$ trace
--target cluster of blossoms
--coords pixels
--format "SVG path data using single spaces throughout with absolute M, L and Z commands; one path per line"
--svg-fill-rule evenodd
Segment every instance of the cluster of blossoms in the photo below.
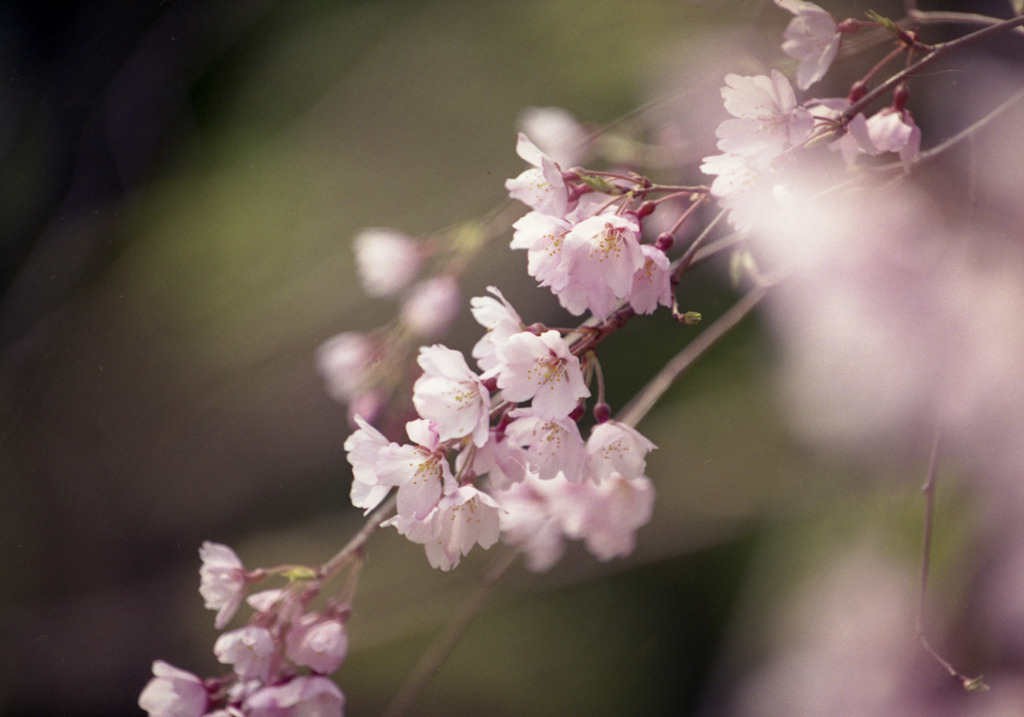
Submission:
M 216 610 L 215 627 L 220 630 L 228 624 L 244 600 L 255 610 L 247 625 L 221 634 L 212 649 L 219 662 L 232 666 L 232 672 L 225 677 L 204 680 L 158 659 L 153 666 L 154 676 L 141 693 L 138 704 L 151 715 L 162 717 L 281 717 L 295 715 L 316 715 L 320 717 L 342 717 L 344 694 L 328 676 L 339 668 L 348 653 L 348 638 L 345 626 L 349 613 L 347 602 L 329 599 L 321 610 L 311 611 L 308 607 L 317 590 L 311 590 L 307 581 L 296 579 L 287 588 L 265 590 L 246 596 L 249 585 L 261 581 L 274 572 L 288 573 L 292 578 L 313 578 L 298 568 L 247 571 L 236 553 L 227 545 L 205 542 L 201 548 L 200 592 L 208 609 Z
M 420 342 L 436 341 L 458 308 L 457 261 L 413 285 L 436 246 L 392 230 L 368 229 L 354 241 L 358 273 L 369 295 L 402 299 L 397 326 L 374 334 L 347 332 L 331 339 L 317 355 L 331 395 L 349 404 L 354 430 L 344 444 L 353 475 L 351 503 L 424 548 L 431 566 L 450 571 L 477 545 L 487 549 L 501 540 L 524 554 L 529 569 L 546 571 L 563 556 L 567 540 L 577 540 L 602 561 L 631 554 L 637 530 L 651 519 L 655 492 L 646 472 L 646 456 L 656 446 L 629 424 L 611 419 L 595 347 L 634 314 L 650 314 L 662 305 L 689 324 L 694 317 L 679 313 L 673 291 L 701 239 L 674 263 L 669 257 L 676 233 L 709 197 L 715 197 L 741 235 L 797 247 L 824 286 L 815 285 L 812 298 L 823 311 L 851 306 L 864 292 L 842 295 L 837 307 L 823 301 L 840 278 L 882 273 L 895 242 L 866 245 L 871 257 L 845 250 L 858 219 L 847 217 L 845 233 L 832 228 L 842 213 L 815 199 L 819 186 L 802 168 L 811 140 L 826 139 L 836 163 L 850 169 L 861 155 L 897 154 L 907 172 L 919 156 L 920 133 L 907 108 L 907 85 L 894 84 L 891 105 L 867 117 L 869 75 L 853 85 L 848 97 L 799 100 L 787 76 L 773 69 L 769 75 L 727 75 L 720 95 L 730 116 L 716 130 L 720 154 L 704 158 L 701 171 L 716 178 L 710 187 L 662 186 L 634 173 L 594 172 L 571 166 L 587 148 L 588 136 L 568 114 L 548 109 L 532 113 L 528 123 L 544 150 L 520 132 L 515 151 L 531 167 L 504 184 L 510 196 L 530 208 L 513 226 L 512 248 L 527 251 L 527 272 L 571 314 L 592 316 L 578 329 L 558 330 L 525 322 L 496 287 L 470 301 L 472 316 L 486 331 L 470 352 L 476 368 L 460 352 L 438 343 L 418 348 L 405 443 L 392 441 L 374 425 L 398 386 L 395 357 Z M 204 680 L 158 660 L 138 703 L 154 717 L 341 715 L 345 698 L 329 677 L 346 658 L 350 589 L 313 611 L 310 606 L 327 581 L 359 559 L 343 552 L 322 569 L 292 568 L 247 571 L 229 547 L 206 542 L 201 549 L 201 593 L 222 630 L 245 600 L 255 610 L 247 626 L 224 633 L 213 646 L 216 657 L 233 670 L 227 677 Z M 922 51 L 915 37 L 885 19 L 837 22 L 828 12 L 803 0 L 775 0 L 793 15 L 781 49 L 797 61 L 797 86 L 802 92 L 824 78 L 845 36 L 871 24 L 896 35 L 899 54 Z M 292 579 L 288 587 L 246 595 L 249 586 L 276 572 Z M 806 296 L 792 293 L 806 281 L 791 277 L 786 314 L 797 316 Z M 664 206 L 658 217 L 669 229 L 652 238 L 647 218 Z M 815 338 L 814 327 L 791 320 L 800 336 Z M 593 422 L 581 429 L 590 398 Z M 893 276 L 906 269 L 900 253 Z M 893 224 L 881 213 L 877 225 Z
M 832 137 L 829 150 L 840 152 L 850 167 L 860 155 L 898 154 L 907 172 L 919 154 L 921 134 L 906 106 L 909 94 L 904 84 L 894 91 L 892 104 L 867 118 L 862 111 L 852 111 L 867 92 L 866 80 L 857 81 L 846 98 L 813 98 L 799 104 L 789 79 L 776 69 L 768 75 L 747 76 L 727 75 L 721 92 L 727 112 L 733 117 L 721 123 L 716 132 L 720 154 L 704 158 L 701 171 L 715 177 L 710 190 L 723 208 L 730 210 L 729 220 L 737 230 L 749 231 L 759 216 L 767 209 L 801 161 L 792 153 L 816 139 Z M 776 0 L 776 4 L 796 15 L 785 31 L 784 53 L 800 61 L 797 69 L 798 87 L 803 91 L 823 78 L 836 55 L 843 35 L 854 33 L 867 23 L 851 19 L 838 24 L 829 13 L 810 2 L 799 0 Z M 906 36 L 905 43 L 913 43 L 913 38 Z
M 594 410 L 597 420 L 585 442 L 576 423 L 584 413 L 581 401 L 590 396 L 581 363 L 567 340 L 557 331 L 525 326 L 516 311 L 493 286 L 491 296 L 472 299 L 473 317 L 488 330 L 471 352 L 482 372 L 472 370 L 462 353 L 439 344 L 420 348 L 418 363 L 423 372 L 414 384 L 412 400 L 419 417 L 407 423 L 408 444 L 393 443 L 360 417 L 345 445 L 353 470 L 352 503 L 369 513 L 395 488 L 397 514 L 386 522 L 415 543 L 423 544 L 432 567 L 451 570 L 476 543 L 488 549 L 504 534 L 505 540 L 527 552 L 530 565 L 542 570 L 555 562 L 561 553 L 563 536 L 582 540 L 603 560 L 630 553 L 635 529 L 650 519 L 654 490 L 645 474 L 645 455 L 655 446 L 629 426 L 610 419 L 607 405 L 599 402 Z

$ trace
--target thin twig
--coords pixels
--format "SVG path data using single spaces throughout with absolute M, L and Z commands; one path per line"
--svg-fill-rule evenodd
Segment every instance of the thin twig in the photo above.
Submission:
M 1002 31 L 1024 26 L 1024 16 L 1020 16 L 994 24 L 947 42 L 935 45 L 929 53 L 920 60 L 894 75 L 871 91 L 844 111 L 843 116 L 845 120 L 851 119 L 858 113 L 882 96 L 908 77 L 921 71 L 949 53 Z
M 681 351 L 668 362 L 619 413 L 616 420 L 634 427 L 649 411 L 674 382 L 679 378 L 702 356 L 752 311 L 768 291 L 763 287 L 759 286 L 751 290 L 727 311 L 703 331 Z
M 925 481 L 921 489 L 925 499 L 922 533 L 921 564 L 919 588 L 919 600 L 916 621 L 916 630 L 918 639 L 923 648 L 955 679 L 968 691 L 984 691 L 989 689 L 980 675 L 972 678 L 956 670 L 950 662 L 941 656 L 928 640 L 924 624 L 927 607 L 927 593 L 930 565 L 935 492 L 942 431 L 936 426 L 932 441 Z
M 479 613 L 483 604 L 493 591 L 498 581 L 512 564 L 519 553 L 516 549 L 507 549 L 495 557 L 481 582 L 422 657 L 383 714 L 383 717 L 401 717 L 405 715 L 414 702 L 451 653 L 473 620 Z

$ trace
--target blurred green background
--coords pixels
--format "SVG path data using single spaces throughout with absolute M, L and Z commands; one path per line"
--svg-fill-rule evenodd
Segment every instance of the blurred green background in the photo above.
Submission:
M 230 543 L 249 566 L 326 560 L 359 527 L 360 513 L 349 506 L 345 408 L 326 397 L 312 357 L 319 343 L 341 330 L 373 328 L 391 316 L 393 304 L 366 300 L 357 286 L 349 240 L 363 226 L 390 226 L 415 234 L 480 217 L 504 201 L 503 181 L 523 168 L 514 151 L 517 114 L 527 106 L 558 105 L 595 126 L 609 123 L 654 98 L 670 96 L 638 120 L 648 129 L 675 122 L 695 159 L 712 152 L 720 108 L 670 95 L 682 88 L 716 104 L 722 74 L 780 61 L 776 43 L 788 17 L 765 2 L 524 0 L 171 2 L 11 3 L 0 10 L 3 302 L 0 329 L 2 357 L 0 710 L 10 714 L 112 715 L 140 713 L 134 703 L 157 657 L 201 675 L 221 673 L 210 651 L 217 634 L 197 592 L 198 546 L 206 539 Z M 425 715 L 686 715 L 727 703 L 731 671 L 757 660 L 767 619 L 791 584 L 870 528 L 896 563 L 914 571 L 923 454 L 879 458 L 893 481 L 872 483 L 873 466 L 816 458 L 792 440 L 781 425 L 769 380 L 772 346 L 754 318 L 716 349 L 639 427 L 661 447 L 648 462 L 660 499 L 633 558 L 602 565 L 576 548 L 548 575 L 513 569 L 413 711 Z M 459 602 L 479 580 L 490 557 L 478 551 L 451 575 L 431 572 L 420 549 L 387 531 L 373 538 L 354 610 L 351 655 L 337 676 L 353 715 L 378 714 Z M 602 360 L 617 408 L 697 331 L 657 315 L 608 340 Z M 531 288 L 523 255 L 511 255 L 501 232 L 463 277 L 466 298 L 498 283 L 528 321 L 559 318 L 553 299 Z M 695 271 L 679 296 L 711 320 L 734 300 L 720 265 Z M 477 335 L 466 308 L 446 344 L 467 350 Z M 957 535 L 941 502 L 948 529 L 938 540 L 939 557 Z

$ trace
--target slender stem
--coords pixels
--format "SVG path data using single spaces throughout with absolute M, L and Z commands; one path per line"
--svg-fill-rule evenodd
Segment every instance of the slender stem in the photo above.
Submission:
M 360 550 L 369 538 L 391 514 L 395 510 L 397 492 L 393 494 L 374 511 L 361 528 L 337 554 L 322 565 L 318 571 L 318 577 L 326 581 L 346 564 L 353 554 Z
M 516 549 L 506 549 L 492 561 L 486 574 L 481 582 L 422 657 L 383 714 L 383 717 L 399 717 L 405 715 L 433 676 L 440 668 L 470 625 L 502 576 L 512 564 L 519 553 Z
M 931 52 L 917 62 L 891 77 L 848 108 L 843 114 L 844 120 L 849 120 L 865 108 L 892 89 L 906 78 L 919 72 L 951 52 L 1005 30 L 1016 28 L 1024 25 L 1024 16 L 1020 16 L 991 25 L 959 38 L 934 46 Z
M 956 670 L 950 662 L 941 656 L 928 640 L 925 627 L 925 616 L 927 608 L 927 590 L 930 567 L 935 492 L 937 480 L 938 458 L 940 453 L 941 431 L 937 425 L 933 435 L 925 481 L 921 489 L 925 499 L 922 533 L 921 564 L 919 583 L 919 598 L 916 625 L 917 638 L 924 649 L 955 679 L 968 691 L 985 691 L 989 689 L 980 675 L 972 678 Z
M 634 427 L 649 411 L 674 382 L 679 378 L 701 357 L 751 312 L 768 292 L 764 287 L 759 286 L 751 290 L 727 311 L 701 333 L 666 364 L 622 410 L 617 417 L 618 421 Z
M 919 584 L 919 600 L 916 624 L 917 632 L 919 637 L 924 635 L 924 618 L 926 611 L 926 599 L 930 565 L 935 490 L 937 475 L 938 458 L 941 440 L 941 432 L 937 426 L 934 433 L 930 451 L 925 481 L 921 488 L 925 501 L 922 531 L 921 564 Z
M 961 24 L 991 26 L 1003 23 L 1004 19 L 973 13 L 938 11 L 920 11 L 915 8 L 907 11 L 907 17 L 917 23 L 922 24 Z M 1018 27 L 1013 30 L 1017 33 L 1024 33 L 1024 28 Z

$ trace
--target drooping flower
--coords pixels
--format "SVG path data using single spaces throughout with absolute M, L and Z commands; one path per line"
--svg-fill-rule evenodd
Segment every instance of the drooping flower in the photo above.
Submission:
M 201 584 L 199 590 L 207 609 L 217 610 L 214 627 L 221 629 L 231 620 L 243 599 L 247 582 L 245 569 L 238 555 L 227 545 L 205 541 L 199 551 L 202 564 L 200 571 Z
M 632 290 L 635 273 L 644 266 L 645 258 L 639 245 L 639 225 L 631 218 L 613 214 L 602 214 L 585 219 L 574 226 L 566 236 L 562 251 L 567 280 L 561 289 L 552 288 L 562 306 L 575 315 L 579 315 L 588 310 L 597 318 L 606 319 L 619 300 L 626 298 Z
M 775 0 L 777 5 L 795 15 L 784 32 L 783 52 L 799 61 L 797 72 L 797 84 L 800 89 L 805 90 L 824 76 L 835 57 L 841 43 L 841 34 L 832 15 L 813 3 L 802 0 Z
M 569 280 L 569 267 L 564 252 L 566 237 L 573 227 L 572 223 L 563 218 L 550 215 L 537 211 L 527 213 L 513 224 L 514 233 L 510 245 L 512 249 L 526 249 L 528 262 L 527 267 L 528 274 L 536 279 L 541 286 L 550 287 L 555 294 L 564 289 Z
M 599 483 L 587 482 L 574 485 L 574 493 L 580 499 L 574 504 L 577 508 L 574 514 L 563 517 L 564 530 L 570 537 L 582 539 L 587 549 L 600 560 L 605 561 L 631 554 L 636 545 L 636 530 L 647 523 L 652 516 L 655 493 L 652 483 L 646 476 L 628 478 L 613 472 L 607 479 Z
M 385 228 L 369 228 L 361 231 L 353 240 L 353 245 L 357 270 L 365 292 L 370 296 L 377 297 L 391 296 L 400 292 L 412 281 L 419 269 L 422 262 L 421 252 L 415 239 L 399 231 Z
M 398 514 L 404 517 L 422 519 L 435 507 L 442 494 L 456 487 L 435 425 L 424 419 L 417 419 L 406 424 L 409 438 L 418 445 L 403 445 L 391 444 L 381 449 L 375 467 L 378 482 L 382 485 L 398 488 L 397 499 Z
M 648 452 L 656 448 L 654 444 L 632 427 L 617 421 L 609 420 L 593 426 L 586 444 L 586 452 L 591 473 L 595 481 L 599 482 L 617 473 L 630 479 L 643 475 L 646 465 L 645 457 Z
M 548 480 L 560 477 L 571 482 L 582 480 L 585 475 L 586 462 L 585 447 L 576 422 L 568 418 L 552 419 L 539 416 L 531 409 L 515 409 L 509 414 L 514 420 L 505 428 L 505 434 L 509 442 L 523 449 L 523 455 L 531 472 L 540 480 Z
M 651 244 L 641 244 L 640 248 L 644 259 L 644 265 L 634 273 L 633 285 L 628 297 L 629 304 L 637 314 L 649 314 L 654 312 L 659 305 L 669 307 L 673 305 L 670 272 L 670 262 L 663 251 Z
M 810 137 L 813 127 L 813 118 L 807 109 L 797 104 L 795 95 L 788 79 L 775 69 L 770 76 L 742 76 L 731 74 L 725 76 L 726 85 L 721 92 L 726 110 L 735 118 L 723 121 L 716 131 L 719 149 L 726 153 L 746 157 L 748 163 L 757 168 L 762 167 L 788 148 L 798 146 Z
M 336 400 L 347 403 L 366 391 L 369 383 L 368 378 L 378 357 L 377 343 L 363 332 L 349 331 L 334 336 L 322 344 L 316 351 L 316 364 L 326 383 L 328 394 Z
M 403 324 L 418 337 L 424 340 L 433 340 L 444 334 L 457 314 L 461 300 L 458 283 L 452 275 L 441 275 L 422 281 L 414 286 L 404 301 L 399 313 Z
M 885 152 L 894 152 L 899 154 L 905 170 L 909 172 L 912 165 L 919 155 L 921 134 L 908 111 L 886 107 L 868 119 L 860 112 L 847 122 L 844 135 L 829 145 L 830 150 L 841 152 L 847 165 L 852 166 L 860 154 L 876 156 Z
M 439 344 L 428 347 L 421 347 L 417 362 L 425 373 L 414 383 L 413 402 L 420 416 L 435 423 L 441 441 L 470 435 L 477 446 L 482 446 L 487 440 L 489 428 L 490 394 L 480 377 L 470 369 L 461 353 Z
M 567 343 L 557 331 L 549 330 L 538 336 L 529 332 L 521 332 L 512 336 L 504 343 L 497 347 L 496 354 L 500 362 L 497 384 L 505 400 L 520 402 L 532 399 L 532 406 L 537 415 L 552 419 L 564 418 L 575 409 L 579 399 L 591 395 L 584 383 L 578 358 L 572 354 Z
M 246 717 L 343 717 L 344 695 L 333 681 L 323 676 L 314 675 L 294 677 L 282 684 L 262 687 L 247 698 L 243 706 Z
M 285 639 L 287 657 L 297 665 L 308 666 L 316 673 L 328 675 L 337 670 L 346 658 L 348 647 L 348 636 L 343 623 L 340 619 L 316 613 L 307 613 L 293 623 Z
M 394 525 L 398 532 L 412 541 L 423 545 L 430 565 L 444 571 L 452 570 L 476 543 L 485 549 L 492 546 L 499 538 L 499 506 L 491 496 L 470 485 L 464 485 L 446 494 L 425 518 L 408 518 L 398 514 L 381 525 Z
M 201 717 L 206 714 L 209 701 L 207 691 L 201 679 L 193 674 L 175 667 L 158 659 L 152 666 L 153 677 L 142 690 L 138 700 L 139 707 L 147 712 L 150 717 Z
M 588 146 L 589 134 L 568 110 L 557 107 L 528 107 L 521 112 L 518 123 L 523 133 L 532 139 L 536 146 L 560 166 L 570 168 L 582 161 L 587 152 Z
M 214 646 L 214 654 L 221 663 L 230 664 L 241 679 L 245 680 L 256 679 L 265 681 L 269 678 L 271 666 L 275 651 L 275 640 L 266 628 L 251 625 L 221 634 Z
M 496 287 L 488 286 L 487 291 L 497 297 L 475 297 L 470 300 L 471 310 L 474 319 L 487 330 L 471 351 L 482 371 L 487 371 L 497 366 L 499 362 L 495 355 L 495 348 L 514 334 L 521 332 L 525 328 L 519 315 Z
M 353 481 L 350 493 L 351 500 L 354 506 L 364 509 L 364 515 L 374 509 L 386 496 L 392 486 L 381 482 L 377 469 L 377 463 L 381 450 L 393 444 L 382 434 L 357 414 L 354 419 L 358 427 L 356 431 L 349 435 L 344 444 L 348 460 L 353 470 Z
M 519 156 L 533 166 L 516 177 L 505 182 L 505 186 L 511 197 L 534 209 L 550 215 L 564 217 L 569 207 L 569 197 L 568 188 L 557 163 L 545 154 L 523 133 L 518 133 L 516 152 Z

